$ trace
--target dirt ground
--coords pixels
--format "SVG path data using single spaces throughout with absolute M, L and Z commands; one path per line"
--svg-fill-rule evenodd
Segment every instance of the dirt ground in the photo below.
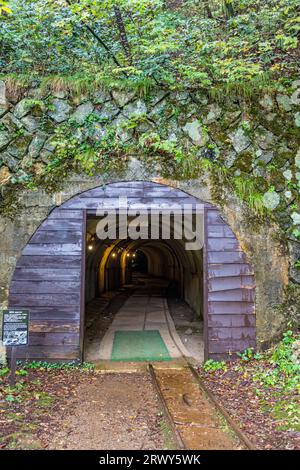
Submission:
M 155 450 L 176 448 L 170 429 L 163 416 L 149 373 L 113 373 L 105 374 L 90 370 L 87 366 L 71 368 L 41 363 L 36 369 L 18 370 L 16 387 L 10 388 L 8 381 L 8 375 L 3 368 L 0 375 L 0 449 L 88 449 L 105 450 L 120 449 Z M 275 412 L 285 403 L 297 401 L 297 397 L 289 394 L 285 397 L 281 395 L 278 403 L 278 393 L 271 387 L 263 389 L 258 382 L 251 379 L 251 364 L 246 366 L 229 364 L 226 369 L 213 372 L 200 371 L 202 378 L 248 437 L 258 449 L 299 449 L 299 431 L 291 427 L 292 417 L 287 414 L 278 416 L 266 408 L 268 403 Z M 217 420 L 213 410 L 205 410 L 203 399 L 193 390 L 191 383 L 182 377 L 177 377 L 180 371 L 172 370 L 172 377 L 167 376 L 170 371 L 161 369 L 158 374 L 170 412 L 184 439 L 190 448 L 199 448 L 198 441 L 206 448 L 240 448 L 240 446 L 227 441 L 232 435 L 227 435 L 228 430 L 223 422 Z M 261 393 L 258 398 L 256 392 L 260 386 Z M 255 363 L 252 368 L 256 369 Z
M 19 377 L 15 389 L 9 388 L 7 376 L 0 378 L 0 449 L 98 449 L 105 450 L 118 449 L 123 450 L 128 449 L 153 450 L 174 448 L 172 434 L 163 417 L 150 377 L 146 374 L 102 374 L 78 369 L 68 370 L 48 370 L 40 369 L 29 371 L 27 376 Z
M 108 450 L 115 449 L 124 450 L 129 449 L 140 450 L 165 449 L 165 445 L 163 433 L 163 423 L 156 396 L 148 376 L 140 374 L 110 374 L 94 376 L 90 384 L 82 383 L 77 390 L 77 398 L 74 402 L 70 412 L 61 423 L 59 430 L 50 444 L 48 449 L 65 449 L 72 450 L 99 449 Z
M 299 394 L 295 391 L 280 392 L 280 388 L 273 386 L 265 387 L 252 377 L 257 372 L 260 362 L 255 360 L 252 364 L 243 365 L 239 362 L 228 364 L 226 370 L 208 372 L 200 371 L 206 385 L 220 402 L 257 449 L 264 450 L 300 450 L 299 409 Z M 268 371 L 269 365 L 266 361 L 264 368 Z

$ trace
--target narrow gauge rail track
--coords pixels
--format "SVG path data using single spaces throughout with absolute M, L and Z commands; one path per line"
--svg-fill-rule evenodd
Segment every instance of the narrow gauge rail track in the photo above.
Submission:
M 242 449 L 255 450 L 255 447 L 234 421 L 212 393 L 206 387 L 191 364 L 186 361 L 186 365 L 177 369 L 161 368 L 149 363 L 149 371 L 166 419 L 172 431 L 177 448 L 181 450 L 208 450 Z
M 180 370 L 173 372 L 175 380 L 172 380 L 172 368 L 168 372 L 169 376 L 168 378 L 173 387 L 166 387 L 166 394 L 162 389 L 158 375 L 159 371 L 151 364 L 149 364 L 149 371 L 163 408 L 179 448 L 188 450 L 190 439 L 184 439 L 182 427 L 193 427 L 204 432 L 196 432 L 193 440 L 192 445 L 197 445 L 197 439 L 205 438 L 211 433 L 211 438 L 206 445 L 214 445 L 213 429 L 218 429 L 214 423 L 219 419 L 215 419 L 217 414 L 221 417 L 237 440 L 241 442 L 243 447 L 249 450 L 253 450 L 257 449 L 232 418 L 212 392 L 206 387 L 203 381 L 189 361 L 170 323 L 168 303 L 165 298 L 164 305 L 164 314 L 170 335 L 185 362 L 185 366 L 180 375 Z M 173 416 L 178 414 L 178 408 L 183 405 L 183 410 L 179 414 L 182 420 L 176 423 Z M 181 417 L 185 415 L 184 410 L 190 408 L 190 412 L 186 413 L 187 420 L 192 417 L 191 421 L 183 422 Z M 221 432 L 215 431 L 216 440 L 222 440 Z M 209 416 L 200 407 L 211 409 L 205 410 L 214 417 L 209 420 Z M 193 399 L 193 393 L 197 397 L 197 391 L 200 395 L 197 400 Z M 189 394 L 185 391 L 192 388 L 194 390 Z M 193 423 L 193 413 L 196 418 L 197 422 Z M 174 392 L 175 397 L 171 397 L 173 388 Z M 230 443 L 222 442 L 225 446 Z

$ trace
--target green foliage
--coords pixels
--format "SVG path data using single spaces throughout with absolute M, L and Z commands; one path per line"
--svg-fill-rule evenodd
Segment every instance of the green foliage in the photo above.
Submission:
M 254 352 L 254 348 L 248 348 L 242 352 L 237 352 L 237 356 L 244 362 L 247 362 L 253 360 L 253 359 L 258 360 L 262 359 L 262 355 Z
M 16 402 L 20 403 L 22 400 L 20 396 L 16 396 L 11 394 L 7 394 L 9 395 L 6 395 L 5 400 L 10 403 Z
M 56 146 L 54 154 L 38 175 L 34 175 L 24 182 L 25 187 L 32 190 L 41 187 L 50 192 L 58 190 L 70 173 L 84 173 L 89 176 L 97 174 L 109 174 L 110 172 L 121 173 L 126 167 L 127 162 L 126 157 L 128 150 L 128 146 L 117 139 L 116 138 L 116 130 L 112 125 L 104 130 L 101 119 L 96 115 L 92 113 L 80 125 L 71 119 L 67 122 L 55 128 L 53 141 Z M 101 138 L 97 138 L 95 134 L 98 130 L 102 133 Z M 21 183 L 18 179 L 16 183 Z
M 32 362 L 27 362 L 23 364 L 23 369 L 26 373 L 27 370 L 69 370 L 80 369 L 84 371 L 91 371 L 94 369 L 94 365 L 90 363 L 85 362 L 81 364 L 77 361 L 73 361 L 62 363 L 51 362 L 43 361 L 30 361 Z
M 224 371 L 227 369 L 226 363 L 223 361 L 216 361 L 212 359 L 208 359 L 203 365 L 203 370 L 206 372 L 212 372 L 221 370 Z
M 0 15 L 4 15 L 4 16 L 8 14 L 11 14 L 11 9 L 7 1 L 1 0 L 0 1 Z
M 256 214 L 261 216 L 265 215 L 269 212 L 264 205 L 263 202 L 262 184 L 259 188 L 259 181 L 255 180 L 254 178 L 237 176 L 233 180 L 234 190 L 239 199 L 247 203 L 248 207 Z
M 150 132 L 148 133 L 144 133 L 139 140 L 139 144 L 144 153 L 151 155 L 152 154 L 158 154 L 165 157 L 169 158 L 174 159 L 179 163 L 183 162 L 184 154 L 184 149 L 177 145 L 177 143 L 169 140 L 162 139 L 160 135 L 154 132 Z
M 300 335 L 295 336 L 291 330 L 288 330 L 283 336 L 282 341 L 272 350 L 268 361 L 271 367 L 266 370 L 263 370 L 254 377 L 266 386 L 272 386 L 280 389 L 289 390 L 298 389 L 300 392 L 300 360 L 296 358 L 297 350 L 299 347 Z M 294 349 L 294 345 L 298 345 Z
M 277 87 L 296 75 L 299 56 L 298 40 L 300 25 L 298 10 L 298 0 L 281 0 L 274 2 L 263 0 L 233 1 L 229 0 L 205 2 L 190 0 L 183 2 L 183 7 L 173 10 L 167 8 L 163 0 L 126 0 L 116 1 L 72 0 L 11 0 L 12 15 L 0 15 L 0 66 L 3 73 L 21 73 L 39 77 L 52 75 L 71 76 L 85 71 L 102 82 L 127 82 L 142 89 L 154 83 L 167 85 L 172 88 L 209 88 L 221 85 L 239 88 L 247 93 L 247 83 L 254 82 L 253 90 L 266 86 L 266 77 L 269 86 Z M 0 8 L 5 8 L 6 2 L 1 1 Z
M 17 99 L 23 96 L 33 82 L 39 85 L 41 93 L 47 96 L 59 91 L 65 91 L 71 99 L 84 95 L 92 95 L 95 89 L 112 90 L 133 90 L 147 101 L 150 91 L 155 87 L 165 91 L 180 90 L 200 91 L 224 104 L 228 96 L 237 98 L 242 109 L 241 97 L 253 104 L 262 92 L 277 90 L 291 92 L 290 83 L 297 78 L 299 53 L 298 40 L 300 24 L 297 0 L 248 0 L 208 1 L 186 0 L 181 8 L 169 9 L 163 0 L 122 0 L 116 3 L 112 0 L 97 1 L 91 0 L 11 0 L 12 15 L 2 15 L 0 19 L 0 63 L 1 75 L 5 80 L 8 94 Z M 244 204 L 244 212 L 251 225 L 271 219 L 272 215 L 264 205 L 263 196 L 274 178 L 283 179 L 281 164 L 260 168 L 267 176 L 253 176 L 253 149 L 240 153 L 233 168 L 227 169 L 222 161 L 222 152 L 215 152 L 217 146 L 222 149 L 224 129 L 216 129 L 221 136 L 221 145 L 209 143 L 206 148 L 193 147 L 187 151 L 186 143 L 180 140 L 176 143 L 168 139 L 163 130 L 140 132 L 141 127 L 153 124 L 146 115 L 130 118 L 124 129 L 133 138 L 124 143 L 113 126 L 107 126 L 101 140 L 93 137 L 94 130 L 104 124 L 96 115 L 90 115 L 81 127 L 70 121 L 56 128 L 57 147 L 49 162 L 34 168 L 34 162 L 26 162 L 23 169 L 10 180 L 11 188 L 6 189 L 5 198 L 0 200 L 0 210 L 4 215 L 12 216 L 16 207 L 17 189 L 23 187 L 33 190 L 41 187 L 49 191 L 59 190 L 64 179 L 72 172 L 85 173 L 89 176 L 117 172 L 120 176 L 126 167 L 128 155 L 138 155 L 148 167 L 160 166 L 162 175 L 188 179 L 208 173 L 215 203 L 224 204 L 225 193 L 233 192 Z M 43 131 L 47 133 L 53 124 L 45 115 L 42 100 L 27 99 L 27 106 L 42 118 Z M 290 182 L 288 187 L 294 194 L 299 192 L 299 183 Z M 245 120 L 240 127 L 251 138 L 249 126 Z M 178 106 L 172 105 L 173 116 L 177 119 L 181 112 Z M 210 128 L 208 133 L 212 141 L 215 133 Z M 167 123 L 168 116 L 162 116 L 161 122 Z M 286 221 L 282 219 L 282 226 L 286 229 Z M 293 226 L 295 237 L 298 228 Z M 284 196 L 280 187 L 281 201 Z M 52 109 L 49 101 L 47 110 Z
M 10 369 L 7 367 L 2 367 L 4 368 L 0 368 L 0 377 L 3 377 L 8 374 Z
M 23 377 L 23 376 L 27 376 L 28 374 L 28 372 L 24 369 L 20 369 L 16 371 L 16 375 Z
M 218 391 L 223 390 L 225 395 L 229 387 L 238 394 L 236 402 L 239 402 L 240 389 L 246 386 L 249 391 L 248 398 L 253 394 L 256 399 L 257 406 L 266 414 L 273 418 L 275 427 L 279 430 L 300 431 L 300 410 L 299 403 L 300 381 L 300 334 L 287 329 L 280 343 L 263 353 L 256 353 L 250 348 L 239 354 L 240 359 L 226 365 L 228 371 L 223 378 L 222 368 L 214 361 L 207 361 L 202 367 L 204 372 L 210 374 L 203 377 L 217 384 Z
M 271 407 L 271 412 L 274 417 L 279 424 L 278 427 L 279 430 L 293 430 L 299 433 L 300 429 L 300 409 L 298 400 L 293 397 L 289 400 L 278 399 L 276 403 Z M 270 405 L 267 403 L 265 403 L 265 407 L 268 411 L 270 409 Z
M 95 89 L 99 90 L 100 89 L 111 91 L 111 89 L 117 89 L 121 91 L 134 91 L 139 97 L 145 97 L 149 94 L 151 89 L 155 86 L 155 81 L 149 77 L 142 76 L 138 77 L 134 77 L 129 76 L 124 80 L 120 79 L 116 76 L 107 75 L 107 76 L 99 71 L 91 70 L 87 68 L 83 73 L 82 71 L 69 75 L 53 74 L 45 76 L 40 75 L 36 77 L 40 85 L 41 93 L 64 91 L 72 96 L 80 96 L 92 93 Z M 20 87 L 20 76 L 16 77 L 14 74 L 5 75 L 6 84 L 9 77 L 11 77 L 11 82 L 16 82 L 17 86 Z M 24 80 L 27 78 L 24 75 Z

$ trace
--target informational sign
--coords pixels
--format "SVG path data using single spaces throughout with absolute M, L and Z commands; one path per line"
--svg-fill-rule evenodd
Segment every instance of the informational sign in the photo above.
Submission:
M 29 316 L 29 310 L 7 309 L 9 310 L 3 310 L 3 318 L 2 339 L 4 346 L 23 346 L 28 344 L 28 338 Z

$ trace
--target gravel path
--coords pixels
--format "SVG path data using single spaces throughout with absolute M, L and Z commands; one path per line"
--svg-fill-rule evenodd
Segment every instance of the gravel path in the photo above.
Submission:
M 153 450 L 165 448 L 162 430 L 164 428 L 158 403 L 150 378 L 146 375 L 140 374 L 110 374 L 106 375 L 95 375 L 90 383 L 81 383 L 76 392 L 76 397 L 72 406 L 72 410 L 61 423 L 60 429 L 56 434 L 48 449 L 80 449 L 106 450 L 117 449 L 121 450 L 130 449 L 142 449 Z

